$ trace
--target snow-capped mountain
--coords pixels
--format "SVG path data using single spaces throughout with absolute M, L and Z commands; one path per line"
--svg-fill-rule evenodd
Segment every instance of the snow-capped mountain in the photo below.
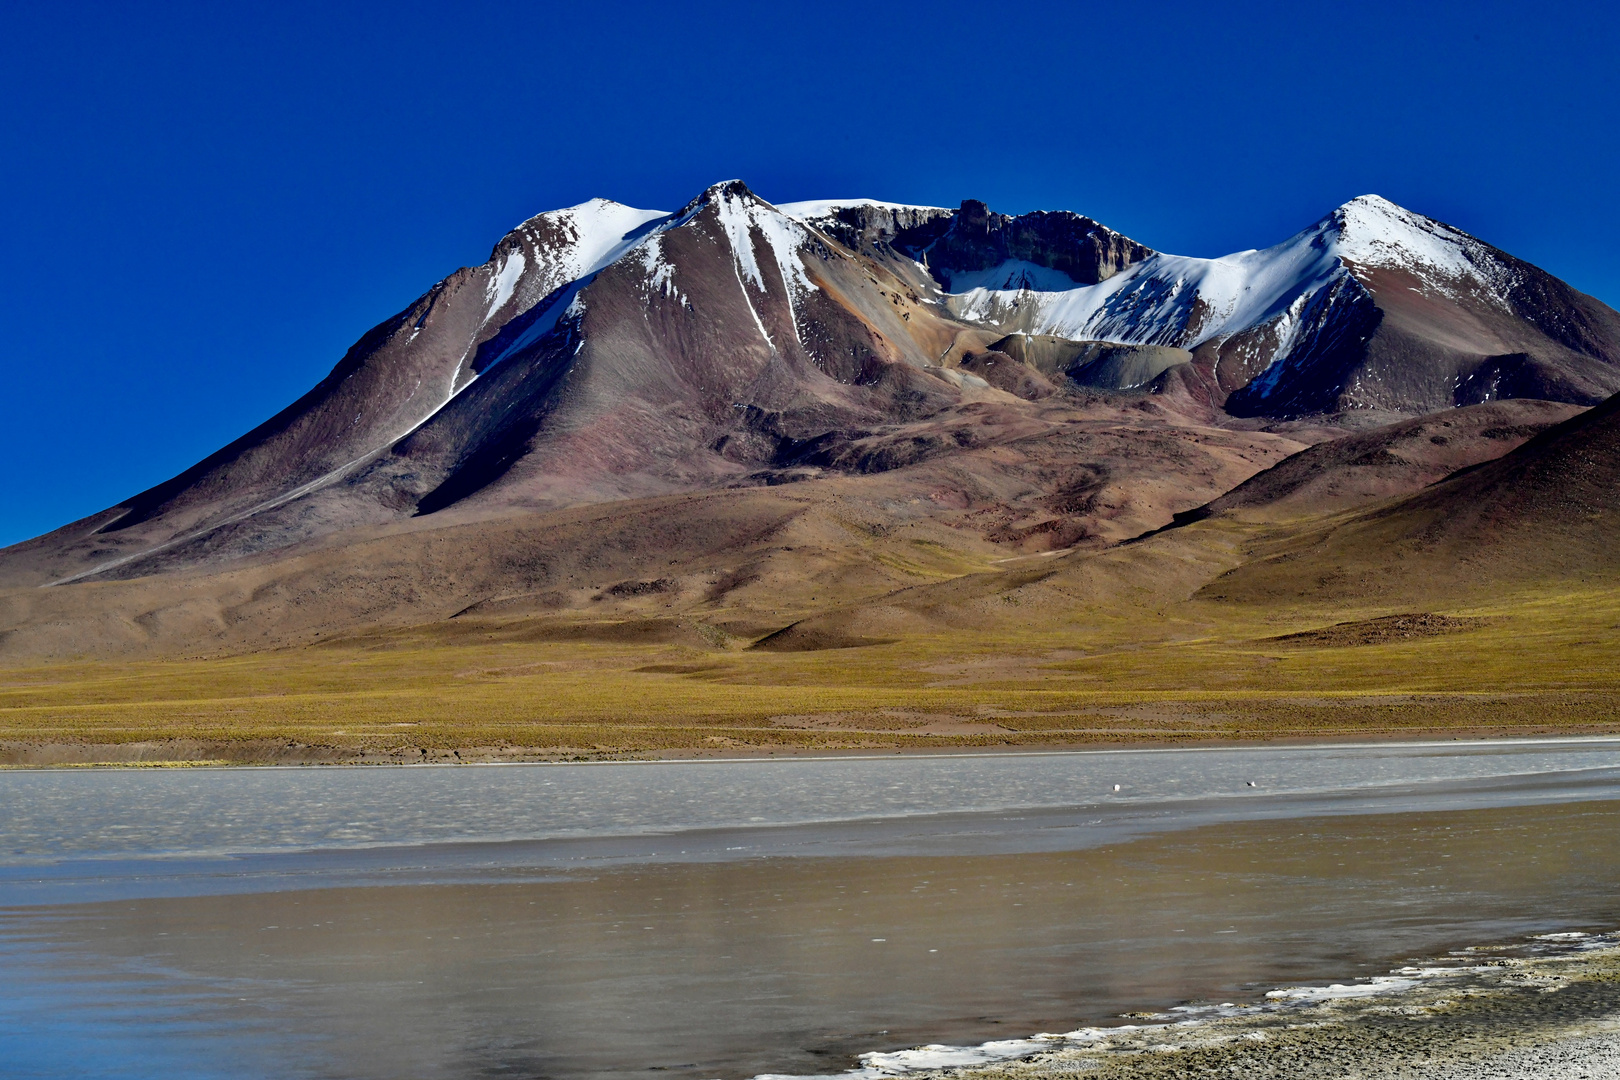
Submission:
M 713 186 L 676 213 L 638 210 L 601 200 L 531 218 L 501 240 L 485 265 L 458 271 L 360 340 L 323 382 L 275 417 L 184 473 L 90 519 L 13 549 L 8 558 L 55 582 L 143 572 L 157 562 L 194 562 L 289 545 L 304 538 L 465 504 L 544 507 L 687 490 L 745 480 L 753 472 L 813 456 L 831 433 L 937 413 L 989 389 L 980 380 L 930 367 L 962 328 L 896 276 L 731 182 Z
M 971 200 L 955 210 L 859 200 L 771 205 L 736 180 L 711 187 L 673 214 L 598 200 L 532 217 L 501 239 L 484 265 L 459 270 L 363 337 L 319 385 L 267 422 L 170 481 L 0 557 L 7 580 L 47 583 L 136 574 L 281 548 L 338 531 L 451 511 L 464 517 L 781 480 L 828 470 L 875 470 L 916 457 L 861 455 L 859 441 L 898 424 L 953 424 L 977 402 L 1017 408 L 1077 386 L 1181 395 L 1241 416 L 1285 417 L 1366 408 L 1414 413 L 1510 395 L 1587 403 L 1620 389 L 1620 315 L 1538 270 L 1460 232 L 1371 195 L 1351 201 L 1279 246 L 1209 260 L 1163 255 L 1078 213 L 1000 215 Z M 916 435 L 935 454 L 952 441 Z
M 1083 219 L 1114 258 L 1075 270 L 1046 253 L 1013 252 L 995 265 L 929 263 L 954 317 L 1028 337 L 1179 348 L 1211 370 L 1229 411 L 1243 415 L 1283 416 L 1361 408 L 1411 412 L 1512 396 L 1593 402 L 1619 388 L 1616 313 L 1538 270 L 1448 226 L 1369 194 L 1341 206 L 1310 228 L 1271 248 L 1206 260 L 1155 253 Z M 973 203 L 938 237 L 897 229 L 889 241 L 912 258 L 926 261 L 964 222 L 982 216 Z M 849 207 L 813 210 L 811 221 L 849 213 Z

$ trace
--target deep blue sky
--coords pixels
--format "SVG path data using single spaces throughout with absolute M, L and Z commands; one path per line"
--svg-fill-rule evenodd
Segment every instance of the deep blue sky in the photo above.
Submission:
M 853 196 L 949 205 L 974 196 L 1007 213 L 1057 207 L 1085 212 L 1158 249 L 1205 256 L 1277 242 L 1352 196 L 1372 191 L 1463 228 L 1620 307 L 1620 23 L 1609 4 L 1393 3 L 975 3 L 569 4 L 6 3 L 0 58 L 0 454 L 0 543 L 11 543 L 106 506 L 178 471 L 271 414 L 320 379 L 353 340 L 460 265 L 481 262 L 504 231 L 530 214 L 597 196 L 673 210 L 712 181 L 740 176 L 769 200 Z

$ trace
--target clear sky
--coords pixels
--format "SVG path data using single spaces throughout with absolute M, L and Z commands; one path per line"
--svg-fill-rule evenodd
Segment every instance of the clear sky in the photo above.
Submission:
M 1371 191 L 1458 226 L 1620 307 L 1620 16 L 1601 3 L 1026 3 L 777 2 L 635 3 L 203 3 L 7 3 L 0 44 L 0 465 L 0 544 L 14 542 L 105 507 L 180 470 L 267 417 L 317 382 L 354 340 L 460 265 L 480 263 L 503 232 L 530 214 L 596 197 L 673 210 L 713 181 L 739 176 L 770 201 L 857 196 L 950 206 L 973 196 L 1002 211 L 1076 209 L 1160 250 L 1205 257 L 1278 242 L 1350 197 Z

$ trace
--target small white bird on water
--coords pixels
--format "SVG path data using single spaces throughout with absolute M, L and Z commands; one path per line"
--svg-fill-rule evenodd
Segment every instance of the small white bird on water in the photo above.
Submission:
M 1121 789 L 1121 785 L 1117 783 L 1113 785 L 1113 790 L 1118 793 Z

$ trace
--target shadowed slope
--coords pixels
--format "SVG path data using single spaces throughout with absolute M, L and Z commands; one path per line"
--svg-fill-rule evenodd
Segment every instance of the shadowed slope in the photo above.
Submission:
M 1211 512 L 1242 511 L 1254 517 L 1302 517 L 1346 510 L 1393 497 L 1411 494 L 1461 469 L 1498 458 L 1539 433 L 1583 411 L 1583 407 L 1536 400 L 1508 400 L 1450 410 L 1357 433 L 1311 447 L 1254 476 L 1204 508 Z
M 1266 604 L 1283 598 L 1380 600 L 1392 597 L 1478 596 L 1506 587 L 1536 583 L 1573 587 L 1583 582 L 1612 581 L 1620 567 L 1620 401 L 1619 396 L 1547 430 L 1500 459 L 1464 471 L 1403 500 L 1260 547 L 1255 560 L 1228 573 L 1203 590 L 1208 597 Z

